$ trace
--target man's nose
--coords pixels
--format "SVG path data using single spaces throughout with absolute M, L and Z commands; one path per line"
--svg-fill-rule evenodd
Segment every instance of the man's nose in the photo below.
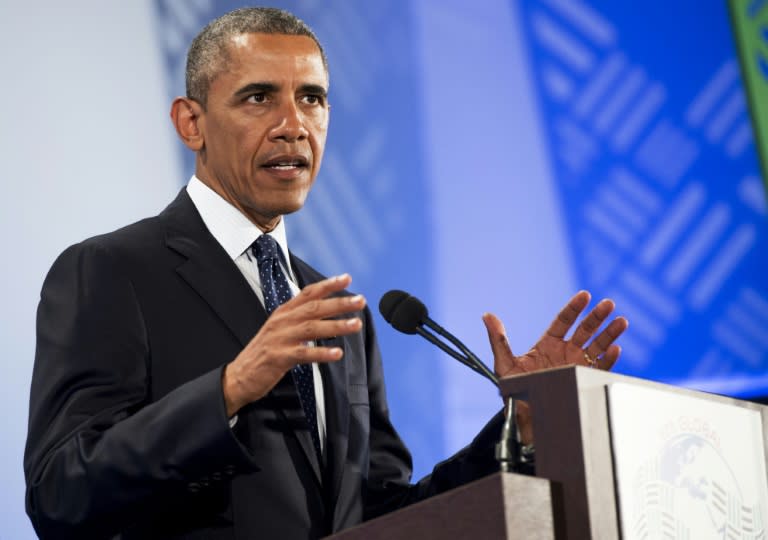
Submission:
M 295 102 L 291 101 L 286 103 L 277 110 L 276 124 L 272 127 L 269 133 L 270 138 L 274 140 L 283 140 L 289 142 L 305 139 L 309 134 L 304 124 L 304 118 L 298 106 Z

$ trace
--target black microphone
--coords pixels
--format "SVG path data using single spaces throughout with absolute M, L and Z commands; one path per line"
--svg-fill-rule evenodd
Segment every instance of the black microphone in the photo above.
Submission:
M 419 299 L 402 290 L 390 290 L 380 298 L 379 309 L 384 319 L 400 332 L 420 335 L 463 364 L 489 379 L 498 387 L 498 377 L 473 353 L 457 338 L 448 332 L 429 317 L 427 308 Z M 521 463 L 521 446 L 516 421 L 516 406 L 515 401 L 511 396 L 507 398 L 507 417 L 504 422 L 500 440 L 496 446 L 496 458 L 500 463 L 502 472 L 513 472 Z M 460 351 L 463 355 L 426 330 L 425 326 L 446 339 Z
M 498 387 L 498 377 L 473 353 L 459 340 L 439 325 L 429 317 L 427 308 L 419 299 L 401 290 L 391 290 L 383 295 L 379 304 L 379 308 L 382 315 L 396 330 L 408 334 L 416 334 L 420 335 L 463 364 L 489 379 Z M 424 326 L 446 339 L 459 350 L 457 351 L 426 330 Z
M 408 334 L 416 334 L 419 326 L 427 316 L 428 312 L 425 306 L 414 297 L 404 291 L 398 290 L 390 290 L 382 296 L 379 305 L 380 312 L 387 322 L 389 323 L 399 331 Z

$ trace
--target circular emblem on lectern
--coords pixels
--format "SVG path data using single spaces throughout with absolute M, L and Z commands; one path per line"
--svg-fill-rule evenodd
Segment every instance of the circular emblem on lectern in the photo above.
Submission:
M 634 485 L 636 505 L 632 522 L 635 538 L 658 538 L 686 540 L 733 539 L 765 539 L 765 532 L 758 507 L 751 501 L 745 501 L 731 466 L 721 453 L 716 439 L 712 439 L 707 433 L 678 433 L 671 436 L 653 459 L 639 469 Z

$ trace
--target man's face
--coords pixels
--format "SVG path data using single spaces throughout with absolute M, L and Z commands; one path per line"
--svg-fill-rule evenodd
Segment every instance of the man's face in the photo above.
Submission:
M 278 222 L 281 215 L 293 212 L 301 208 L 319 170 L 326 138 L 329 115 L 327 100 L 328 77 L 317 45 L 310 37 L 256 33 L 240 35 L 232 39 L 229 48 L 229 62 L 210 84 L 205 112 L 201 112 L 197 124 L 204 142 L 196 161 L 196 175 L 264 230 L 271 230 Z

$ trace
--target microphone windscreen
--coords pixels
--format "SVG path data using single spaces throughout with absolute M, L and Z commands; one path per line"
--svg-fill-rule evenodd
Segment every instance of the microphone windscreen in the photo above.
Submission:
M 410 295 L 404 291 L 398 290 L 390 290 L 381 297 L 379 304 L 379 311 L 386 321 L 391 324 L 393 315 L 397 307 Z
M 400 302 L 395 308 L 389 321 L 392 326 L 399 331 L 408 334 L 415 334 L 418 328 L 426 319 L 428 315 L 428 311 L 425 305 L 415 297 L 408 295 L 405 299 Z

